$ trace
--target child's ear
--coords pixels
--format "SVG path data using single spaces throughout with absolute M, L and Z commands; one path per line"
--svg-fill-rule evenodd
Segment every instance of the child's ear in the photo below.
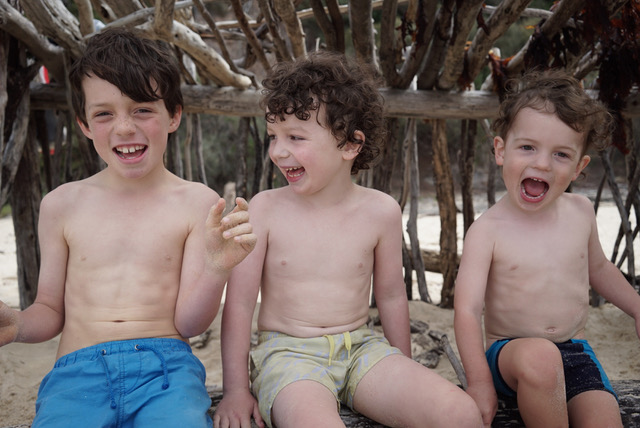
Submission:
M 92 133 L 92 132 L 88 125 L 83 122 L 80 118 L 76 116 L 76 121 L 80 128 L 82 132 L 88 139 L 93 140 Z
M 590 162 L 590 156 L 586 155 L 584 155 L 581 159 L 576 167 L 576 168 L 572 181 L 576 180 L 580 175 L 584 169 Z
M 359 141 L 357 142 L 351 141 L 347 141 L 343 147 L 342 146 L 343 159 L 348 160 L 353 160 L 359 154 L 363 144 L 365 140 L 365 136 L 363 132 L 359 131 L 355 131 L 353 136 L 355 141 Z
M 172 118 L 171 119 L 169 126 L 169 133 L 173 133 L 174 132 L 178 129 L 181 122 L 182 108 L 182 106 L 178 105 L 177 104 L 176 109 L 176 110 Z
M 505 141 L 499 136 L 495 136 L 494 139 L 493 143 L 494 153 L 496 163 L 498 166 L 502 166 L 504 161 Z

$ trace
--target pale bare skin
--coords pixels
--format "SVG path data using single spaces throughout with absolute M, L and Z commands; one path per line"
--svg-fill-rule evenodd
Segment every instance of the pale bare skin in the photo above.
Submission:
M 473 396 L 482 412 L 485 425 L 489 427 L 497 408 L 497 398 L 484 352 L 495 340 L 516 338 L 505 346 L 499 357 L 500 372 L 508 385 L 517 392 L 520 413 L 528 427 L 566 427 L 570 423 L 576 427 L 609 427 L 622 426 L 616 398 L 604 391 L 589 391 L 576 396 L 566 403 L 562 361 L 555 343 L 584 338 L 589 305 L 590 285 L 608 300 L 636 319 L 636 328 L 640 335 L 640 298 L 615 266 L 608 261 L 599 242 L 593 206 L 586 197 L 563 192 L 590 161 L 582 152 L 583 136 L 560 121 L 554 114 L 525 108 L 517 115 L 506 141 L 497 136 L 494 143 L 497 164 L 502 166 L 507 194 L 475 222 L 467 233 L 456 284 L 455 305 L 455 322 L 456 340 L 469 383 L 468 393 Z M 548 183 L 546 194 L 541 197 L 523 195 L 521 184 L 529 177 Z M 482 325 L 483 312 L 484 316 L 484 344 Z
M 142 338 L 173 338 L 183 340 L 203 332 L 216 315 L 225 283 L 231 269 L 251 251 L 256 242 L 248 220 L 247 202 L 239 198 L 233 211 L 223 218 L 224 201 L 209 187 L 180 179 L 165 169 L 162 159 L 168 133 L 176 130 L 180 121 L 181 109 L 173 116 L 169 115 L 162 100 L 151 103 L 135 103 L 108 82 L 92 76 L 85 79 L 84 85 L 87 96 L 87 124 L 80 123 L 83 132 L 94 141 L 95 148 L 108 166 L 92 177 L 60 186 L 45 196 L 41 205 L 39 235 L 42 258 L 37 296 L 34 304 L 22 312 L 13 311 L 4 304 L 0 305 L 0 345 L 15 341 L 34 343 L 48 340 L 62 332 L 57 357 L 85 347 L 108 341 Z
M 259 290 L 262 296 L 257 326 L 260 330 L 277 331 L 298 337 L 314 337 L 354 330 L 366 323 L 368 316 L 371 279 L 385 335 L 391 344 L 401 349 L 404 354 L 385 358 L 371 369 L 359 384 L 353 401 L 358 411 L 389 426 L 452 426 L 480 426 L 480 414 L 472 401 L 462 390 L 411 359 L 408 308 L 402 275 L 401 244 L 401 213 L 398 205 L 389 195 L 353 184 L 349 171 L 357 153 L 357 145 L 350 144 L 339 150 L 335 138 L 313 118 L 304 122 L 288 115 L 287 120 L 267 125 L 271 136 L 270 157 L 289 181 L 289 186 L 259 193 L 251 200 L 250 211 L 258 242 L 254 251 L 231 273 L 222 322 L 222 346 L 224 398 L 217 409 L 214 421 L 216 427 L 249 427 L 252 415 L 260 427 L 264 426 L 256 401 L 250 392 L 247 368 L 251 322 Z M 343 427 L 336 401 L 330 390 L 313 381 L 297 381 L 287 386 L 278 394 L 273 405 L 273 424 L 279 427 Z M 438 403 L 427 408 L 416 403 Z

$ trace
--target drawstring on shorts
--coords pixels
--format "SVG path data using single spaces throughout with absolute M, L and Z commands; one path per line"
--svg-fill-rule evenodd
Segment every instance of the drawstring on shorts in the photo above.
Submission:
M 328 365 L 331 366 L 332 360 L 333 355 L 335 350 L 335 340 L 333 335 L 322 335 L 328 340 L 329 344 L 329 360 Z M 345 347 L 347 350 L 347 358 L 350 359 L 350 352 L 352 345 L 350 333 L 348 331 L 341 334 L 344 338 Z
M 147 350 L 153 352 L 158 358 L 160 360 L 163 372 L 163 378 L 162 389 L 165 390 L 169 387 L 167 364 L 163 354 L 156 348 L 152 346 L 139 345 L 135 345 L 134 349 L 137 351 L 143 351 Z M 109 390 L 110 406 L 114 410 L 117 406 L 115 396 L 114 388 L 105 357 L 107 353 L 106 349 L 102 349 L 98 355 L 104 369 L 107 381 L 107 385 Z
M 141 351 L 148 350 L 153 352 L 160 360 L 163 372 L 163 380 L 162 389 L 165 390 L 169 387 L 168 375 L 168 371 L 166 361 L 163 354 L 156 348 L 152 346 L 139 345 L 135 345 L 135 351 Z
M 107 354 L 107 351 L 103 349 L 99 354 L 99 358 L 104 368 L 108 386 L 110 399 L 110 407 L 114 410 L 117 406 L 115 400 L 114 392 L 112 383 L 110 375 L 106 361 L 104 356 Z

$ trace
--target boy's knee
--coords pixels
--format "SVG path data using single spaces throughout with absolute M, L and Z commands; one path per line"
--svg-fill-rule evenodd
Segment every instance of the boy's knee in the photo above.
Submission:
M 423 408 L 425 413 L 417 426 L 424 426 L 424 421 L 434 417 L 434 412 L 438 413 L 436 420 L 441 421 L 437 426 L 447 427 L 474 428 L 482 426 L 482 415 L 473 398 L 461 389 L 458 392 L 450 396 L 447 400 L 437 403 L 437 407 L 431 406 L 424 406 Z
M 549 340 L 535 338 L 537 339 L 528 339 L 527 347 L 522 347 L 515 356 L 518 362 L 516 376 L 520 382 L 536 385 L 542 388 L 552 389 L 559 384 L 564 385 L 564 374 L 562 358 L 559 350 L 555 344 Z
M 476 403 L 473 398 L 465 393 L 464 396 L 459 398 L 453 409 L 448 413 L 449 415 L 450 426 L 452 426 L 464 428 L 479 427 L 483 426 L 481 413 Z

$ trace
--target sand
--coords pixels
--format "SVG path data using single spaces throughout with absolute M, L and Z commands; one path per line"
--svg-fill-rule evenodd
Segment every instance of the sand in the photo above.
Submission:
M 0 348 L 0 426 L 16 425 L 30 422 L 34 415 L 36 397 L 39 383 L 53 365 L 58 342 L 58 337 L 39 344 L 24 344 L 16 343 Z M 608 375 L 612 380 L 629 379 L 640 380 L 640 342 L 636 334 L 633 320 L 610 303 L 597 308 L 591 308 L 587 329 L 587 336 Z M 0 299 L 13 307 L 19 307 L 17 288 L 15 249 L 15 239 L 11 218 L 1 218 L 0 223 L 0 273 L 2 280 L 0 287 Z M 418 301 L 411 301 L 410 306 L 411 319 L 426 322 L 431 329 L 446 333 L 456 351 L 453 327 L 453 311 Z M 201 359 L 207 370 L 207 385 L 221 386 L 222 380 L 220 351 L 219 347 L 220 315 L 211 326 L 210 341 L 202 349 L 194 348 L 194 353 Z M 600 208 L 598 219 L 600 235 L 605 253 L 610 256 L 619 223 L 615 207 L 607 205 Z M 422 209 L 418 226 L 422 248 L 438 250 L 439 220 L 436 213 L 429 209 Z M 459 383 L 449 361 L 443 356 L 435 370 L 449 380 Z M 431 297 L 438 301 L 442 275 L 429 273 L 427 277 Z M 636 255 L 640 258 L 640 246 L 636 240 Z M 636 262 L 636 270 L 640 270 L 640 263 Z

